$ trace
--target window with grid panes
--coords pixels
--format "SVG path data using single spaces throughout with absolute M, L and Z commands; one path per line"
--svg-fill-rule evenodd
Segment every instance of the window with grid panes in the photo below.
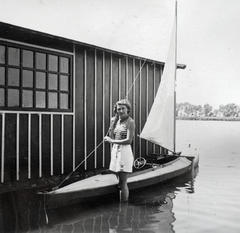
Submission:
M 72 74 L 71 70 L 72 64 L 72 56 L 67 54 L 23 46 L 15 44 L 3 42 L 0 41 L 0 109 L 5 110 L 27 110 L 56 111 L 72 111 Z

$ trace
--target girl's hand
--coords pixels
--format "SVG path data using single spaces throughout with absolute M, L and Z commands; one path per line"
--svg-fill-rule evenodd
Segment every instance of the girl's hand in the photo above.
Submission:
M 104 136 L 104 140 L 107 142 L 112 143 L 112 139 L 110 137 L 106 136 L 105 138 Z

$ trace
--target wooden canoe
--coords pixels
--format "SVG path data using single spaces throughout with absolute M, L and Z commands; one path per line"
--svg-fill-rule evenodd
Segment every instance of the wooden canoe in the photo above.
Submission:
M 113 193 L 116 193 L 118 189 L 118 180 L 115 174 L 99 174 L 73 183 L 61 188 L 52 191 L 44 192 L 37 193 L 45 196 L 46 204 L 46 208 L 56 208 L 62 206 L 79 202 L 82 199 L 95 197 Z M 163 164 L 156 165 L 152 167 L 142 170 L 136 171 L 130 174 L 128 180 L 128 184 L 129 190 L 132 190 L 156 184 L 179 176 L 185 173 L 190 170 L 192 166 L 196 166 L 198 163 L 198 155 L 192 161 L 184 157 L 178 157 L 171 161 Z

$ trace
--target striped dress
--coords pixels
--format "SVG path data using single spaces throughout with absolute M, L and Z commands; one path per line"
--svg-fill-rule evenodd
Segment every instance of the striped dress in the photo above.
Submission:
M 123 145 L 119 144 L 113 144 L 111 155 L 111 160 L 109 170 L 113 171 L 114 172 L 126 172 L 131 173 L 132 171 L 132 167 L 134 158 L 130 144 Z M 131 118 L 129 117 L 124 121 L 122 122 L 118 121 L 114 130 L 115 138 L 117 140 L 119 140 L 126 139 L 127 135 L 128 125 Z

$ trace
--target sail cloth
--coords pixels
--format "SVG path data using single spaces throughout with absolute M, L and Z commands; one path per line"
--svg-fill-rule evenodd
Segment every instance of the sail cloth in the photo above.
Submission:
M 174 19 L 174 24 L 173 29 L 172 36 L 169 48 L 160 84 L 155 98 L 146 122 L 140 136 L 142 138 L 152 142 L 170 150 L 170 151 L 174 151 L 175 147 L 175 111 L 175 87 L 176 65 L 176 23 Z

